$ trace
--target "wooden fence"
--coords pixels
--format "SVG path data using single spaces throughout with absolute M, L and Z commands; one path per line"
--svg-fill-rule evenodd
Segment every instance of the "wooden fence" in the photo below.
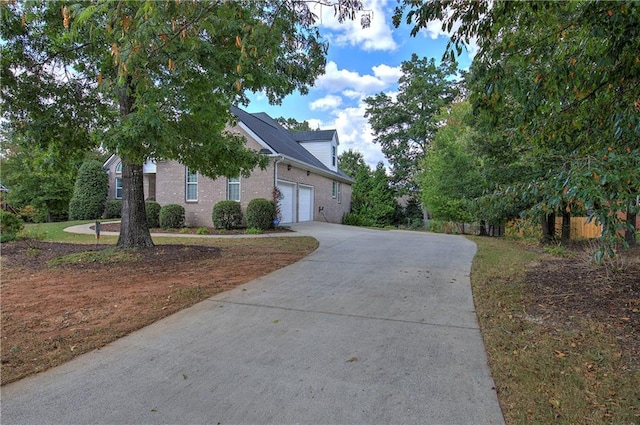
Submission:
M 601 234 L 601 225 L 596 225 L 593 220 L 589 223 L 587 217 L 571 217 L 570 226 L 570 239 L 579 239 L 598 238 Z M 506 227 L 506 234 L 521 237 L 525 236 L 538 238 L 542 236 L 542 233 L 539 225 L 535 226 L 519 226 L 517 222 L 509 222 Z M 562 222 L 562 217 L 556 217 L 555 228 L 556 235 L 559 239 L 561 236 Z

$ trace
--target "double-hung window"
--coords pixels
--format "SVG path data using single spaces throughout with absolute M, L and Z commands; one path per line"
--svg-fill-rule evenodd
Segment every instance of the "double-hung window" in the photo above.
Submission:
M 227 200 L 231 200 L 235 201 L 240 202 L 240 178 L 239 177 L 235 178 L 229 178 L 227 186 Z
M 198 202 L 198 177 L 197 172 L 193 172 L 186 167 L 186 186 L 185 190 L 186 196 L 186 202 Z
M 121 162 L 116 166 L 115 173 L 116 171 L 115 184 L 115 199 L 122 199 L 122 162 Z
M 337 199 L 338 203 L 341 203 L 341 183 L 333 180 L 332 185 L 332 198 Z

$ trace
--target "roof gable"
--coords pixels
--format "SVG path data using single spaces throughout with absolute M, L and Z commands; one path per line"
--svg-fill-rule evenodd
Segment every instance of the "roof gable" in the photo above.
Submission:
M 323 137 L 330 133 L 335 133 L 335 130 L 328 130 L 316 132 L 290 132 L 265 113 L 259 113 L 251 114 L 236 107 L 232 107 L 231 112 L 255 134 L 265 143 L 269 146 L 274 153 L 282 155 L 334 174 L 343 178 L 343 173 L 337 173 L 329 169 L 319 160 L 298 143 L 297 137 L 301 134 L 312 133 L 321 133 Z M 327 138 L 321 140 L 332 140 Z M 319 139 L 308 139 L 311 140 L 317 140 Z

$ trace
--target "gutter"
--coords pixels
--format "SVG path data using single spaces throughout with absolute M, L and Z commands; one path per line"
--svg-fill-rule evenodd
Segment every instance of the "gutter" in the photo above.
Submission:
M 342 182 L 351 184 L 355 183 L 355 180 L 348 177 L 344 177 L 340 175 L 335 172 L 325 170 L 302 161 L 297 160 L 288 156 L 280 154 L 279 157 L 280 158 L 276 163 L 282 162 L 288 164 L 295 165 L 299 168 L 314 172 L 314 173 L 328 177 L 334 180 L 338 180 Z

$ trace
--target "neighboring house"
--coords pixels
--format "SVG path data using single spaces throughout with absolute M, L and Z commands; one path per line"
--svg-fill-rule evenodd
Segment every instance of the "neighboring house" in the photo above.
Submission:
M 248 147 L 268 156 L 270 160 L 266 170 L 255 169 L 249 177 L 211 179 L 190 171 L 187 167 L 175 161 L 148 162 L 144 167 L 144 187 L 146 199 L 155 199 L 160 205 L 177 204 L 184 206 L 186 226 L 213 226 L 211 217 L 213 206 L 221 200 L 239 201 L 244 212 L 250 200 L 257 198 L 273 199 L 273 190 L 276 185 L 282 194 L 280 202 L 280 223 L 314 221 L 341 222 L 343 215 L 350 212 L 352 179 L 338 169 L 337 148 L 339 144 L 337 132 L 332 130 L 293 132 L 287 130 L 265 113 L 248 113 L 238 108 L 232 108 L 232 112 L 238 117 L 238 124 L 229 130 L 245 136 Z M 109 175 L 109 199 L 119 199 L 122 193 L 121 163 L 119 158 L 114 155 L 103 164 Z

